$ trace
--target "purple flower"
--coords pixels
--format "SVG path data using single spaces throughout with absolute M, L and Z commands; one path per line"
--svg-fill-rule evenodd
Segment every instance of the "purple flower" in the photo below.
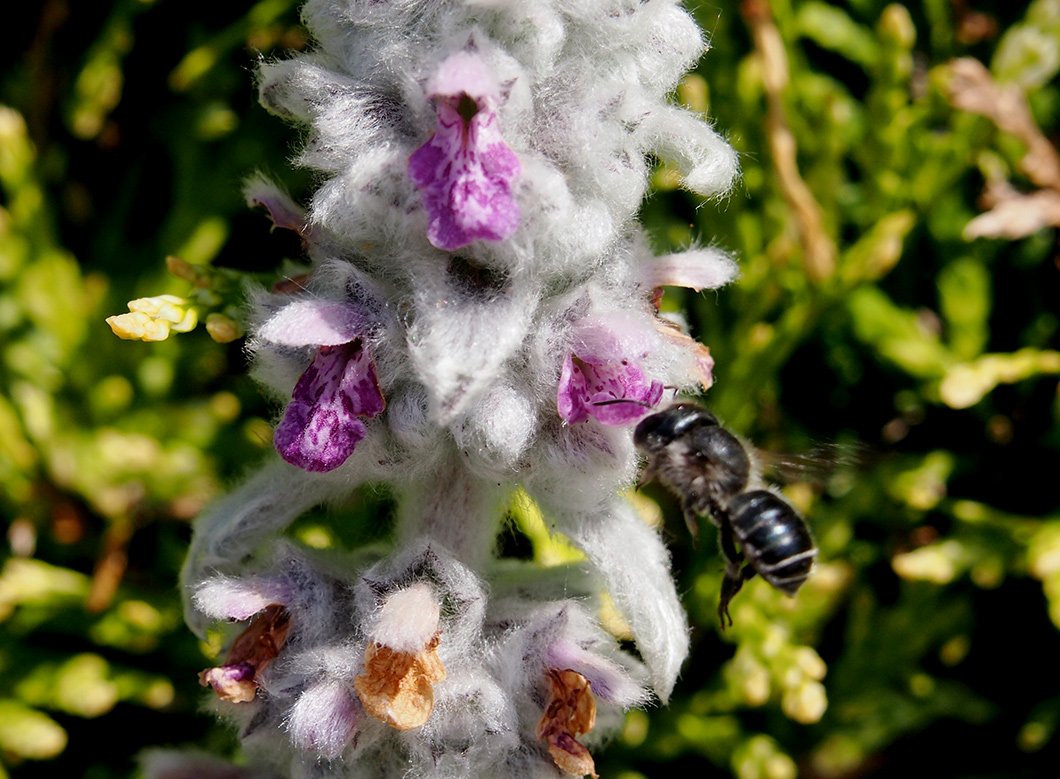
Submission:
M 308 471 L 322 472 L 332 470 L 343 464 L 367 431 L 360 417 L 374 417 L 384 410 L 385 402 L 379 390 L 373 364 L 361 340 L 337 346 L 320 346 L 313 362 L 300 377 L 283 417 L 275 432 L 274 443 L 281 456 L 288 462 Z
M 429 217 L 428 240 L 439 249 L 455 250 L 479 239 L 502 240 L 512 235 L 518 226 L 521 213 L 512 195 L 512 183 L 521 171 L 520 161 L 499 132 L 496 103 L 501 88 L 480 57 L 462 50 L 443 61 L 427 86 L 427 95 L 435 101 L 438 125 L 434 135 L 411 155 L 408 168 L 410 177 L 422 193 Z
M 274 441 L 277 450 L 286 461 L 307 471 L 322 472 L 331 471 L 343 464 L 367 431 L 362 418 L 378 416 L 385 409 L 385 401 L 379 388 L 374 366 L 362 335 L 367 328 L 362 317 L 347 305 L 316 300 L 300 300 L 283 307 L 258 332 L 263 340 L 290 346 L 318 345 L 318 350 L 313 361 L 297 382 L 292 397 L 275 432 Z
M 573 351 L 564 358 L 557 394 L 557 407 L 562 419 L 569 424 L 581 423 L 591 417 L 607 425 L 624 425 L 639 419 L 648 413 L 661 399 L 664 387 L 658 379 L 649 381 L 632 356 L 647 357 L 647 352 L 620 336 L 636 335 L 637 323 L 611 316 L 608 321 L 602 319 L 590 320 L 575 328 Z

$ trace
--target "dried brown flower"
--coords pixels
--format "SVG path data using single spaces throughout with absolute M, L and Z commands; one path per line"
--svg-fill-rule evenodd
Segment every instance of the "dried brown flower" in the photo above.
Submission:
M 434 703 L 433 685 L 446 678 L 446 671 L 437 653 L 440 637 L 439 632 L 417 653 L 399 651 L 378 642 L 370 644 L 365 655 L 365 671 L 354 680 L 354 687 L 366 711 L 391 727 L 403 731 L 423 725 L 431 715 Z
M 571 776 L 597 776 L 593 759 L 587 748 L 577 741 L 577 736 L 590 732 L 595 724 L 596 704 L 588 679 L 573 670 L 549 670 L 550 695 L 548 704 L 538 726 L 538 737 L 544 741 L 553 760 L 560 770 Z
M 272 603 L 256 615 L 250 624 L 234 642 L 224 665 L 207 669 L 198 673 L 201 685 L 212 687 L 221 700 L 238 703 L 253 701 L 256 695 L 259 675 L 278 655 L 285 643 L 290 629 L 290 614 L 284 606 Z

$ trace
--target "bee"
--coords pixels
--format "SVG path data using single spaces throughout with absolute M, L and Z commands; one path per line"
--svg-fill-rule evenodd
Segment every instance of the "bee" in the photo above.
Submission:
M 751 488 L 753 471 L 750 454 L 738 438 L 721 426 L 714 414 L 695 404 L 681 403 L 643 418 L 634 430 L 634 443 L 649 459 L 641 482 L 656 479 L 679 498 L 687 525 L 694 539 L 698 537 L 698 517 L 707 514 L 719 530 L 720 549 L 726 561 L 718 611 L 722 629 L 733 624 L 728 605 L 746 581 L 757 574 L 774 587 L 793 597 L 811 572 L 818 552 L 805 521 L 786 501 L 772 491 Z

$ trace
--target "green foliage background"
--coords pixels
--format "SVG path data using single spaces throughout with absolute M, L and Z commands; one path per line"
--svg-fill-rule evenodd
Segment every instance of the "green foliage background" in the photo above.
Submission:
M 793 603 L 754 580 L 734 603 L 735 628 L 720 636 L 715 613 L 721 565 L 711 543 L 692 548 L 670 497 L 650 487 L 644 494 L 663 507 L 682 592 L 694 622 L 694 651 L 670 708 L 631 714 L 621 737 L 597 760 L 601 775 L 626 779 L 687 771 L 752 778 L 887 776 L 1031 777 L 1056 775 L 1060 714 L 1060 522 L 1058 401 L 1060 272 L 1055 228 L 1014 240 L 964 238 L 986 178 L 1000 174 L 1020 190 L 1035 189 L 1018 166 L 1025 147 L 983 117 L 956 111 L 946 98 L 952 58 L 973 55 L 1026 93 L 1037 124 L 1055 138 L 1060 117 L 1060 3 L 914 2 L 779 0 L 770 3 L 790 72 L 779 103 L 794 137 L 800 172 L 821 212 L 820 238 L 834 248 L 835 268 L 808 272 L 800 221 L 774 171 L 762 63 L 736 3 L 694 5 L 714 48 L 674 97 L 709 113 L 742 154 L 743 182 L 728 201 L 704 204 L 675 188 L 662 162 L 642 215 L 661 251 L 711 241 L 739 256 L 743 278 L 716 295 L 667 292 L 664 306 L 683 311 L 718 361 L 709 403 L 726 423 L 768 451 L 801 453 L 827 441 L 845 468 L 787 489 L 811 521 L 821 550 L 821 568 Z M 203 713 L 195 674 L 218 648 L 200 646 L 182 627 L 175 582 L 196 511 L 267 452 L 272 414 L 247 379 L 240 343 L 216 344 L 201 329 L 154 344 L 119 342 L 102 321 L 134 297 L 192 290 L 165 271 L 164 256 L 271 277 L 299 260 L 297 240 L 276 233 L 242 202 L 241 179 L 260 167 L 304 197 L 313 182 L 288 164 L 298 135 L 255 104 L 254 62 L 307 44 L 293 0 L 219 3 L 123 0 L 100 4 L 45 0 L 8 13 L 0 55 L 0 489 L 6 535 L 0 560 L 0 776 L 134 776 L 136 753 L 175 744 L 231 754 L 235 740 Z M 335 514 L 309 517 L 294 530 L 310 543 L 352 543 L 386 532 L 385 505 L 372 496 Z M 549 544 L 524 523 L 521 533 L 543 560 Z

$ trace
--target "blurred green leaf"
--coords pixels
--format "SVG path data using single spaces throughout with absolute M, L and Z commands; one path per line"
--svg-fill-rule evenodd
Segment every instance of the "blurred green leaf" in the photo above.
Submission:
M 29 605 L 55 609 L 74 602 L 83 601 L 88 592 L 88 578 L 69 569 L 53 566 L 39 560 L 11 558 L 6 561 L 0 571 L 0 620 L 7 618 L 15 607 Z
M 1037 89 L 1049 83 L 1060 69 L 1060 10 L 1054 0 L 1034 0 L 1027 7 L 1024 20 L 1008 29 L 998 43 L 990 68 L 999 81 L 1016 83 L 1026 91 Z
M 859 340 L 875 350 L 881 357 L 917 378 L 928 379 L 941 377 L 954 358 L 941 342 L 938 333 L 932 332 L 918 313 L 896 306 L 881 290 L 863 285 L 849 295 L 847 307 L 853 321 L 854 331 Z
M 947 341 L 957 359 L 968 360 L 979 355 L 988 343 L 991 296 L 991 283 L 986 267 L 972 258 L 962 258 L 948 264 L 940 270 L 937 281 L 939 294 L 940 311 L 947 327 Z
M 799 32 L 822 47 L 836 52 L 852 62 L 867 68 L 873 66 L 879 57 L 879 44 L 873 32 L 859 24 L 841 8 L 837 6 L 811 0 L 798 5 L 797 20 Z
M 65 748 L 68 738 L 63 728 L 44 714 L 16 701 L 0 699 L 0 749 L 23 759 L 46 760 L 55 757 Z

